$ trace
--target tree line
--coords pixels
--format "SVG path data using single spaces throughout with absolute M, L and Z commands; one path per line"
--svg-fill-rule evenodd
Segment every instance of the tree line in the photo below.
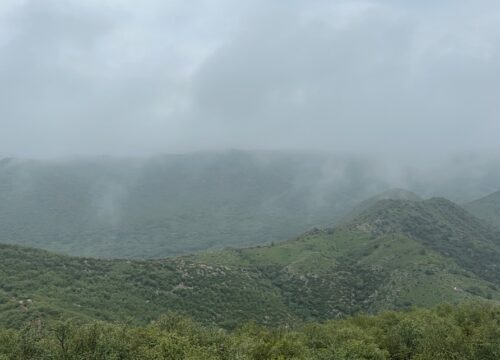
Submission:
M 469 359 L 500 360 L 500 306 L 488 304 L 465 304 L 460 306 L 441 305 L 432 309 L 414 309 L 402 312 L 386 312 L 376 315 L 358 315 L 344 319 L 315 323 L 268 328 L 252 323 L 246 323 L 231 331 L 198 324 L 187 317 L 174 313 L 166 314 L 147 326 L 139 327 L 124 323 L 116 324 L 102 322 L 80 323 L 69 319 L 50 322 L 32 321 L 20 329 L 0 329 L 0 359 L 52 359 L 57 360 L 96 359 L 109 359 L 236 360 L 285 359 L 308 360 L 356 360 L 361 359 L 380 360 L 389 359 L 406 360 Z

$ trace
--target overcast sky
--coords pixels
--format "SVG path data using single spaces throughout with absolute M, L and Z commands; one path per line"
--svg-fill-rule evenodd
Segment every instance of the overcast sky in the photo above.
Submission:
M 84 154 L 141 155 L 220 148 L 310 148 L 363 153 L 449 153 L 459 151 L 500 152 L 500 2 L 496 0 L 405 1 L 265 0 L 0 0 L 0 156 L 39 157 Z

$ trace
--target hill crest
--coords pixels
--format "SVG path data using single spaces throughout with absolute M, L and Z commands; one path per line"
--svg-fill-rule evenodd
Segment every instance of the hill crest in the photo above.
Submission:
M 479 218 L 483 219 L 489 223 L 499 229 L 500 229 L 500 190 L 484 197 L 471 202 L 464 205 L 467 210 Z
M 369 209 L 373 206 L 379 201 L 384 200 L 395 200 L 416 201 L 420 201 L 423 199 L 413 192 L 404 189 L 398 188 L 393 188 L 375 195 L 359 203 L 342 218 L 341 223 L 345 223 L 349 222 L 353 220 L 365 211 Z

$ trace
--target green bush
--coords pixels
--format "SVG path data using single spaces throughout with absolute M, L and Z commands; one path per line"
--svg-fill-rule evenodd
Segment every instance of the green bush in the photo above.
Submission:
M 69 321 L 62 321 L 46 324 L 34 321 L 21 330 L 0 330 L 0 359 L 24 360 L 31 359 L 72 360 L 138 359 L 207 360 L 289 360 L 396 360 L 467 359 L 496 360 L 500 358 L 500 307 L 493 305 L 465 305 L 457 306 L 443 305 L 431 310 L 414 309 L 407 312 L 387 312 L 375 316 L 363 315 L 322 323 L 310 323 L 295 327 L 268 328 L 252 323 L 247 323 L 232 331 L 202 326 L 185 317 L 172 313 L 166 314 L 150 325 L 145 327 L 99 322 L 80 324 Z

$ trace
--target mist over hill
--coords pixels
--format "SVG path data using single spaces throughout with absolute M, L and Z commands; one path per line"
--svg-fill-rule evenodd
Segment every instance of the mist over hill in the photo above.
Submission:
M 455 160 L 442 165 L 440 173 L 428 179 L 427 172 L 432 170 L 406 164 L 400 167 L 363 157 L 337 156 L 328 153 L 289 151 L 223 151 L 177 155 L 165 155 L 149 158 L 121 158 L 103 157 L 60 160 L 32 160 L 4 159 L 0 165 L 0 242 L 37 247 L 61 253 L 83 256 L 142 258 L 169 256 L 225 246 L 244 246 L 281 241 L 313 228 L 334 225 L 359 202 L 377 193 L 396 186 L 403 186 L 425 197 L 443 191 L 454 199 L 471 199 L 484 194 L 500 179 L 500 171 L 494 172 L 488 162 L 479 163 L 474 159 Z M 476 173 L 472 182 L 470 173 L 472 167 Z
M 189 360 L 500 360 L 500 74 L 500 2 L 492 0 L 462 1 L 326 0 L 307 1 L 255 0 L 168 1 L 154 0 L 0 0 L 0 360 L 154 359 Z

